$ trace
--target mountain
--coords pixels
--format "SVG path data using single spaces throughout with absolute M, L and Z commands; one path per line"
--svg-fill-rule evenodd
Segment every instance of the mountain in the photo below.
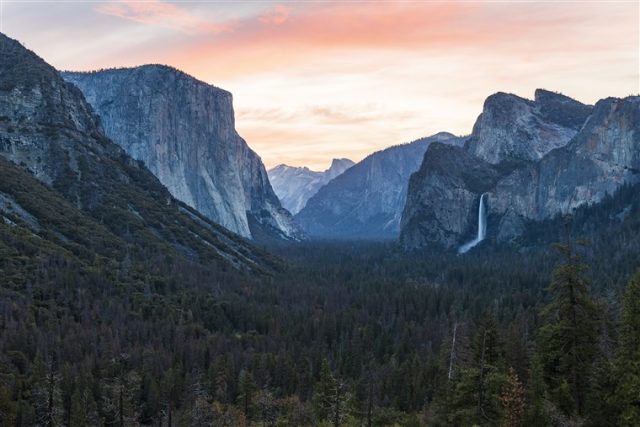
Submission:
M 172 195 L 228 229 L 245 237 L 267 236 L 298 240 L 301 235 L 291 216 L 281 205 L 270 185 L 264 165 L 259 157 L 236 132 L 231 93 L 197 80 L 173 68 L 159 65 L 146 65 L 140 67 L 84 73 L 66 72 L 63 77 L 78 87 L 99 116 L 107 136 L 119 145 L 133 158 L 141 161 L 168 188 Z
M 61 258 L 66 252 L 100 265 L 124 262 L 128 265 L 162 257 L 164 267 L 171 268 L 178 260 L 211 268 L 226 268 L 230 265 L 242 270 L 262 271 L 271 263 L 270 256 L 254 248 L 243 239 L 208 220 L 191 208 L 173 198 L 163 185 L 141 163 L 134 160 L 105 136 L 97 116 L 76 87 L 64 81 L 57 71 L 18 42 L 0 34 L 0 170 L 2 174 L 0 185 L 0 208 L 3 226 L 11 228 L 9 234 L 20 236 L 18 241 L 36 239 L 41 247 L 53 247 Z
M 469 139 L 463 148 L 449 147 L 434 143 L 427 151 L 421 168 L 410 179 L 407 201 L 403 214 L 401 228 L 401 241 L 406 248 L 442 246 L 450 248 L 461 244 L 475 234 L 478 220 L 478 206 L 481 195 L 486 193 L 488 238 L 500 242 L 514 242 L 534 223 L 572 212 L 578 207 L 599 202 L 625 184 L 640 182 L 640 97 L 602 99 L 593 106 L 583 105 L 563 95 L 538 89 L 533 102 L 512 95 L 498 94 L 489 97 Z
M 496 164 L 511 160 L 524 160 L 533 161 L 538 160 L 553 149 L 566 145 L 577 132 L 590 113 L 591 107 L 560 94 L 538 89 L 535 93 L 534 102 L 512 94 L 500 93 L 492 95 L 485 101 L 483 111 L 475 123 L 472 134 L 468 142 L 467 152 L 492 164 Z
M 278 165 L 268 171 L 269 180 L 276 194 L 285 208 L 295 215 L 306 205 L 308 199 L 317 193 L 319 189 L 333 179 L 341 174 L 355 164 L 352 160 L 344 159 L 333 159 L 330 167 L 323 172 L 313 171 L 306 167 L 294 167 L 283 164 Z
M 443 132 L 406 144 L 396 146 L 371 154 L 320 189 L 317 194 L 310 198 L 305 206 L 294 218 L 311 237 L 335 239 L 355 238 L 360 239 L 382 239 L 397 238 L 399 231 L 400 218 L 405 201 L 409 176 L 419 168 L 425 152 L 432 143 L 438 142 L 454 146 L 460 146 L 465 139 Z

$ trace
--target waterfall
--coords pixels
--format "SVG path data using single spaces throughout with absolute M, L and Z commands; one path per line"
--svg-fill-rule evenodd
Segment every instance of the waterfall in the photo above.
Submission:
M 463 254 L 469 250 L 474 247 L 480 242 L 485 239 L 486 235 L 487 220 L 486 215 L 486 209 L 484 199 L 487 193 L 483 193 L 480 199 L 478 211 L 478 229 L 476 238 L 466 243 L 459 248 L 458 253 Z

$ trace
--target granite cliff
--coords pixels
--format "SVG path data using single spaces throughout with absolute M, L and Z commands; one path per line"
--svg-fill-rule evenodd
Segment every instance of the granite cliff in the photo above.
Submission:
M 612 194 L 624 183 L 633 184 L 640 181 L 640 97 L 610 98 L 599 101 L 594 107 L 581 104 L 562 95 L 538 89 L 534 102 L 513 95 L 497 94 L 489 97 L 469 139 L 463 148 L 449 147 L 434 143 L 426 152 L 422 166 L 410 179 L 407 201 L 402 218 L 401 242 L 406 248 L 443 247 L 452 248 L 469 239 L 476 232 L 478 204 L 482 193 L 486 193 L 488 217 L 488 238 L 501 242 L 514 241 L 530 223 L 569 213 L 581 205 L 598 203 L 608 194 Z
M 105 135 L 99 120 L 79 89 L 63 80 L 56 70 L 18 42 L 0 34 L 0 152 L 3 181 L 0 190 L 0 212 L 4 223 L 26 228 L 37 237 L 81 257 L 97 257 L 92 262 L 103 262 L 108 259 L 163 257 L 165 265 L 176 257 L 209 266 L 231 264 L 235 267 L 254 271 L 264 268 L 263 260 L 270 258 L 238 236 L 204 218 L 197 212 L 172 197 L 158 179 Z
M 99 116 L 107 136 L 123 148 L 133 158 L 141 161 L 168 189 L 172 195 L 228 229 L 245 237 L 268 236 L 296 240 L 302 236 L 289 213 L 281 205 L 270 184 L 264 165 L 259 157 L 236 132 L 231 93 L 197 80 L 176 69 L 159 65 L 146 65 L 141 67 L 85 73 L 62 73 L 65 79 L 79 88 Z

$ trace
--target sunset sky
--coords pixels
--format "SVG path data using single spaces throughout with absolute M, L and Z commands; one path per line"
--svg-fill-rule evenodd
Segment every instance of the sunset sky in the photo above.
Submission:
M 17 39 L 59 69 L 80 70 L 158 63 L 170 65 L 233 93 L 238 131 L 269 167 L 282 163 L 325 169 L 333 157 L 348 157 L 357 161 L 373 151 L 445 130 L 457 134 L 468 134 L 487 96 L 500 90 L 531 98 L 538 87 L 559 91 L 588 104 L 606 96 L 623 96 L 640 93 L 640 1 L 564 1 L 517 2 L 497 1 L 302 1 L 290 2 L 250 1 L 60 1 L 2 0 L 2 32 Z

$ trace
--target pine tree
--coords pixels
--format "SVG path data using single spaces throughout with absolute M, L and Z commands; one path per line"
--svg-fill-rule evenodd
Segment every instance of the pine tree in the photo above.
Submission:
M 333 402 L 333 397 L 335 393 L 336 381 L 332 373 L 327 360 L 323 359 L 321 366 L 319 380 L 314 387 L 313 402 L 314 408 L 316 415 L 319 420 L 325 420 L 329 419 Z
M 500 397 L 504 383 L 508 380 L 503 370 L 504 360 L 502 348 L 495 319 L 490 314 L 486 314 L 474 337 L 472 352 L 473 356 L 468 364 L 458 371 L 458 375 L 452 380 L 451 403 L 447 417 L 449 423 L 459 425 L 498 425 L 501 418 L 502 406 L 500 402 Z
M 32 399 L 35 410 L 35 414 L 38 425 L 50 427 L 62 424 L 63 408 L 60 386 L 60 376 L 55 369 L 55 362 L 49 359 L 45 364 L 38 354 L 33 366 L 32 380 L 33 386 Z
M 72 396 L 71 409 L 71 417 L 70 426 L 78 426 L 99 425 L 99 418 L 97 409 L 97 405 L 91 391 L 87 385 L 81 383 L 77 385 Z
M 118 357 L 113 359 L 110 368 L 113 376 L 109 378 L 104 378 L 101 382 L 102 397 L 101 408 L 105 418 L 105 424 L 121 427 L 137 424 L 138 414 L 138 409 L 136 399 L 136 395 L 139 390 L 140 382 L 140 376 L 133 370 L 128 370 L 128 362 L 129 356 L 123 353 Z
M 481 326 L 476 336 L 475 351 L 475 362 L 479 370 L 477 392 L 477 409 L 479 419 L 486 418 L 495 418 L 497 412 L 496 395 L 491 395 L 487 389 L 487 381 L 489 377 L 494 376 L 500 372 L 500 367 L 503 358 L 501 345 L 498 334 L 497 324 L 492 314 L 486 313 Z
M 314 389 L 313 402 L 315 413 L 319 421 L 326 421 L 336 427 L 342 424 L 347 418 L 350 410 L 351 400 L 351 396 L 347 389 L 347 384 L 339 378 L 335 378 L 329 366 L 328 362 L 325 358 L 321 365 L 320 376 L 319 380 Z
M 617 397 L 621 410 L 619 425 L 624 426 L 640 426 L 640 273 L 637 273 L 628 284 L 624 296 L 620 324 L 620 331 L 619 335 L 620 345 L 616 362 L 616 369 L 618 378 Z
M 254 397 L 258 389 L 256 384 L 251 373 L 243 369 L 240 374 L 239 383 L 239 396 L 238 400 L 241 407 L 246 418 L 250 420 L 250 416 L 254 403 Z
M 564 258 L 563 262 L 554 269 L 551 283 L 548 289 L 552 297 L 551 303 L 545 307 L 542 313 L 546 321 L 540 332 L 540 344 L 539 353 L 542 359 L 543 377 L 552 401 L 562 413 L 568 416 L 584 416 L 593 362 L 597 353 L 598 333 L 598 310 L 589 292 L 589 283 L 585 276 L 586 266 L 579 255 L 575 254 L 570 244 L 555 246 Z
M 520 381 L 516 372 L 513 368 L 509 368 L 508 381 L 504 389 L 501 399 L 503 407 L 503 418 L 502 427 L 518 427 L 522 426 L 524 422 L 525 404 L 525 391 Z
M 539 354 L 535 354 L 532 360 L 531 366 L 528 374 L 527 395 L 527 399 L 528 403 L 527 408 L 525 425 L 535 427 L 539 427 L 546 426 L 550 424 L 546 410 L 548 402 L 546 398 L 546 386 L 543 373 L 542 359 Z

